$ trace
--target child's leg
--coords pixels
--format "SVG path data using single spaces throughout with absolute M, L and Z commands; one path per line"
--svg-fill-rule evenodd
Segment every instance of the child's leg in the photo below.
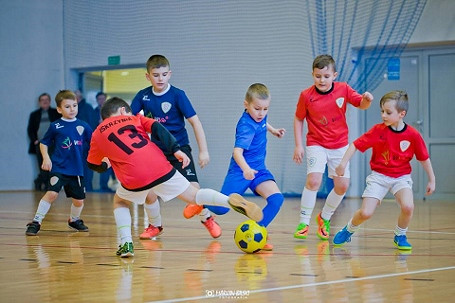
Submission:
M 160 205 L 158 199 L 158 197 L 152 192 L 154 191 L 150 191 L 147 196 L 144 206 L 144 209 L 146 213 L 148 219 L 148 223 L 156 227 L 158 227 L 162 226 L 161 216 L 160 211 Z
M 79 220 L 80 218 L 81 213 L 84 206 L 84 200 L 78 199 L 74 199 L 73 197 L 72 202 L 70 214 L 70 221 L 73 222 Z
M 326 201 L 323 208 L 321 213 L 321 217 L 326 220 L 330 220 L 335 211 L 342 201 L 349 186 L 350 178 L 338 177 L 334 176 L 333 179 L 334 183 L 334 187 L 327 196 Z
M 255 203 L 247 201 L 237 194 L 233 194 L 229 196 L 229 197 L 223 194 L 212 189 L 198 189 L 191 185 L 182 193 L 178 197 L 182 200 L 188 203 L 195 203 L 199 205 L 210 205 L 226 207 L 231 207 L 235 210 L 245 215 L 255 221 L 261 221 L 263 216 L 261 210 Z
M 395 194 L 395 196 L 398 204 L 399 204 L 401 211 L 398 219 L 398 223 L 397 227 L 404 230 L 406 232 L 412 218 L 414 209 L 413 196 L 412 190 L 408 188 L 404 188 L 400 190 Z
M 396 200 L 400 207 L 401 211 L 398 219 L 398 223 L 394 230 L 395 235 L 394 239 L 394 243 L 399 250 L 411 250 L 412 246 L 407 240 L 406 234 L 408 229 L 408 227 L 413 215 L 414 206 L 412 188 L 402 188 L 395 193 Z
M 53 191 L 47 191 L 40 201 L 35 215 L 33 221 L 35 221 L 41 224 L 44 218 L 48 212 L 50 208 L 52 203 L 57 199 L 58 195 L 58 193 Z
M 262 226 L 267 227 L 275 217 L 279 211 L 282 205 L 284 198 L 282 194 L 279 190 L 277 185 L 272 179 L 267 181 L 263 182 L 257 186 L 255 190 L 258 193 L 267 200 L 267 205 L 262 209 L 263 214 L 263 218 L 258 224 Z
M 321 184 L 322 180 L 322 173 L 318 173 L 309 173 L 307 176 L 307 180 L 304 189 L 302 193 L 301 200 L 300 223 L 305 223 L 303 224 L 309 225 L 312 213 L 316 202 L 317 192 Z
M 356 211 L 350 221 L 350 226 L 348 226 L 348 231 L 349 229 L 354 230 L 354 231 L 358 229 L 358 226 L 367 220 L 370 219 L 380 202 L 378 199 L 370 197 L 364 197 L 363 200 L 361 208 Z
M 380 201 L 378 199 L 369 197 L 364 197 L 361 208 L 355 212 L 353 217 L 349 221 L 346 226 L 337 233 L 333 239 L 333 243 L 336 245 L 342 245 L 346 243 L 351 241 L 352 234 L 358 230 L 360 226 L 360 224 L 367 220 L 371 217 Z
M 121 241 L 121 245 L 127 242 L 132 242 L 131 225 L 131 216 L 129 207 L 131 202 L 124 201 L 120 199 L 117 195 L 115 195 L 113 204 L 114 206 L 114 216 L 116 223 L 118 233 Z

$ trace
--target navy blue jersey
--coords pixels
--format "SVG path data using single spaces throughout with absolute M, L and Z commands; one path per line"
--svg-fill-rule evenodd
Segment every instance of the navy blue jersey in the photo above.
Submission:
M 265 169 L 266 148 L 267 142 L 267 116 L 260 122 L 254 121 L 249 114 L 245 111 L 238 122 L 236 129 L 236 134 L 234 147 L 243 148 L 243 155 L 250 168 L 258 170 Z M 241 169 L 232 157 L 231 158 L 229 170 L 236 170 L 242 173 Z
M 132 113 L 135 115 L 143 110 L 145 116 L 153 118 L 162 124 L 176 139 L 180 146 L 187 145 L 189 144 L 189 140 L 187 131 L 185 127 L 185 118 L 187 119 L 197 115 L 190 101 L 183 90 L 181 90 L 169 84 L 169 89 L 158 95 L 153 92 L 152 86 L 146 88 L 138 92 L 131 103 Z M 160 142 L 155 142 L 161 148 L 165 148 L 158 143 Z
M 86 161 L 86 157 L 85 156 L 89 147 L 92 134 L 92 130 L 88 124 L 84 121 L 77 119 L 71 121 L 60 118 L 52 123 L 43 138 L 40 142 L 45 145 L 50 146 L 54 146 L 54 150 L 51 156 L 52 164 L 52 170 L 50 171 L 72 176 L 84 176 L 84 168 Z

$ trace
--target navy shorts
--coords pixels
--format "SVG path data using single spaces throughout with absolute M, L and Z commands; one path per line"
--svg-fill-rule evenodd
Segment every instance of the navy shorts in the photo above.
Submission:
M 67 198 L 73 198 L 78 200 L 82 200 L 86 198 L 83 177 L 79 176 L 72 176 L 60 174 L 61 173 L 50 172 L 49 185 L 48 191 L 54 191 L 59 193 L 63 186 Z

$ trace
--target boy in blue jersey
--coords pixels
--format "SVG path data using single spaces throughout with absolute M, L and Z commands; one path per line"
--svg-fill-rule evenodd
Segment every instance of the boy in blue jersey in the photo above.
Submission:
M 189 122 L 193 129 L 199 150 L 199 164 L 202 169 L 209 161 L 209 156 L 205 134 L 201 123 L 190 101 L 183 90 L 177 88 L 169 84 L 169 81 L 172 73 L 168 59 L 161 55 L 153 55 L 148 60 L 146 64 L 147 71 L 145 76 L 152 85 L 138 92 L 134 98 L 131 105 L 132 112 L 135 116 L 142 110 L 145 116 L 153 118 L 160 122 L 176 139 L 182 151 L 190 158 L 191 162 L 187 167 L 183 168 L 181 162 L 171 153 L 167 152 L 164 146 L 159 142 L 154 142 L 162 149 L 170 163 L 185 176 L 185 178 L 198 188 L 200 188 L 190 147 L 188 135 L 185 125 L 185 118 Z M 188 219 L 198 214 L 200 215 L 202 224 L 205 226 L 213 238 L 218 238 L 221 234 L 221 229 L 207 209 L 200 205 L 189 205 L 183 210 L 184 217 Z M 159 203 L 153 203 L 151 204 L 145 204 L 145 210 L 150 224 L 140 236 L 141 239 L 150 239 L 160 234 L 163 230 L 161 222 Z
M 266 199 L 267 203 L 263 210 L 263 219 L 257 223 L 262 226 L 267 227 L 275 217 L 279 210 L 284 200 L 284 198 L 277 185 L 272 174 L 266 167 L 265 163 L 267 139 L 267 131 L 280 139 L 285 133 L 285 129 L 281 128 L 277 129 L 271 126 L 267 121 L 267 114 L 269 109 L 271 98 L 268 88 L 264 84 L 256 83 L 250 86 L 246 94 L 244 102 L 245 110 L 237 124 L 236 130 L 234 150 L 230 161 L 230 165 L 221 190 L 223 194 L 228 195 L 233 193 L 244 194 L 249 187 L 253 193 Z M 214 206 L 207 206 L 208 209 L 217 214 L 222 214 L 227 212 L 229 208 Z M 270 250 L 274 248 L 268 241 L 262 250 Z
M 88 232 L 88 228 L 80 218 L 81 213 L 84 205 L 85 193 L 85 189 L 83 181 L 83 173 L 86 160 L 84 156 L 89 147 L 92 133 L 91 127 L 85 122 L 76 118 L 78 111 L 78 104 L 76 95 L 72 92 L 68 90 L 62 90 L 57 93 L 55 98 L 57 105 L 57 110 L 63 117 L 51 123 L 49 128 L 40 143 L 40 150 L 43 157 L 42 169 L 46 171 L 50 171 L 48 190 L 40 201 L 33 221 L 27 224 L 26 235 L 30 236 L 35 235 L 39 232 L 43 219 L 48 212 L 52 204 L 57 198 L 60 191 L 63 187 L 68 198 L 72 198 L 72 202 L 68 226 L 73 229 L 79 231 Z M 50 158 L 48 150 L 51 145 L 55 148 Z

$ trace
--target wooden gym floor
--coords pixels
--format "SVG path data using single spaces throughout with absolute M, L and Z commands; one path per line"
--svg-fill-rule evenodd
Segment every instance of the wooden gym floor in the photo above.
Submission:
M 25 236 L 25 226 L 34 216 L 42 192 L 1 192 L 0 197 L 0 302 L 350 302 L 451 302 L 455 296 L 455 201 L 416 201 L 416 206 L 408 237 L 414 248 L 411 253 L 401 253 L 393 246 L 393 231 L 398 213 L 398 206 L 392 201 L 384 201 L 371 220 L 365 223 L 350 243 L 340 248 L 317 238 L 315 224 L 310 225 L 310 237 L 305 240 L 293 239 L 292 234 L 298 222 L 299 198 L 287 198 L 280 212 L 268 229 L 275 251 L 255 254 L 246 254 L 237 249 L 233 240 L 233 232 L 236 226 L 247 219 L 234 211 L 216 218 L 224 230 L 220 238 L 213 240 L 197 218 L 187 220 L 182 217 L 183 202 L 174 200 L 162 205 L 164 233 L 155 240 L 142 241 L 137 238 L 144 228 L 143 207 L 132 208 L 135 257 L 126 259 L 118 258 L 115 254 L 118 244 L 111 203 L 112 194 L 88 193 L 82 218 L 90 229 L 89 234 L 70 231 L 66 224 L 71 202 L 61 193 L 43 222 L 42 229 L 37 237 Z M 360 205 L 360 199 L 345 199 L 332 220 L 332 235 L 346 224 L 351 215 Z M 318 200 L 313 217 L 322 209 L 322 201 Z M 263 199 L 248 197 L 263 206 Z

